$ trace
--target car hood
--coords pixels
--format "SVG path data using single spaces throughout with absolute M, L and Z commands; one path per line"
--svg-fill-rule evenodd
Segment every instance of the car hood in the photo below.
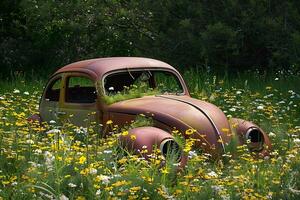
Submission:
M 226 117 L 222 111 L 219 108 L 212 104 L 186 96 L 164 95 L 158 95 L 156 96 L 147 96 L 140 98 L 132 99 L 119 102 L 113 104 L 108 107 L 108 111 L 112 117 L 117 121 L 116 117 L 113 117 L 116 113 L 133 115 L 142 114 L 152 116 L 154 120 L 164 124 L 171 128 L 175 128 L 182 132 L 187 137 L 195 138 L 195 146 L 201 146 L 201 148 L 210 152 L 214 149 L 220 153 L 220 151 L 224 152 L 226 149 L 226 145 L 230 142 L 231 136 L 231 131 L 230 126 Z M 189 129 L 193 129 L 197 131 L 190 135 L 186 135 L 185 131 Z

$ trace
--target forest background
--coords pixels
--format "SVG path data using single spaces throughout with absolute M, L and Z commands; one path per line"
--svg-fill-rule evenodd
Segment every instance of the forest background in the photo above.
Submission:
M 58 0 L 0 0 L 0 77 L 10 77 L 23 72 L 26 76 L 34 75 L 47 76 L 58 68 L 72 62 L 89 58 L 115 56 L 139 56 L 155 58 L 167 62 L 181 70 L 188 68 L 198 68 L 219 73 L 230 72 L 237 72 L 257 70 L 264 73 L 283 71 L 299 72 L 300 67 L 300 0 L 247 0 L 243 1 L 235 0 L 201 0 L 197 1 L 185 0 L 173 1 L 169 0 L 157 1 L 144 0 L 138 1 L 113 0 L 109 1 L 87 0 L 83 1 L 77 0 L 68 1 Z

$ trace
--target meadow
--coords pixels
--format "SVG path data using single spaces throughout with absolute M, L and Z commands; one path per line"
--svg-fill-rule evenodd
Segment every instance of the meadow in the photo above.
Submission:
M 155 152 L 150 161 L 119 148 L 117 139 L 120 134 L 126 134 L 126 130 L 114 125 L 113 121 L 106 122 L 111 128 L 114 134 L 106 138 L 101 138 L 99 133 L 95 129 L 101 129 L 102 125 L 91 123 L 89 127 L 77 127 L 68 123 L 60 125 L 53 121 L 42 126 L 27 123 L 27 117 L 38 112 L 39 99 L 46 80 L 31 80 L 20 75 L 8 80 L 0 82 L 0 199 L 101 199 L 300 199 L 300 81 L 299 74 L 277 72 L 269 75 L 252 72 L 240 74 L 234 76 L 224 75 L 215 76 L 197 69 L 184 72 L 184 77 L 193 97 L 210 102 L 220 107 L 229 118 L 234 117 L 243 118 L 257 123 L 268 133 L 273 145 L 271 155 L 264 158 L 253 158 L 249 152 L 247 146 L 236 146 L 233 153 L 224 154 L 222 159 L 211 161 L 210 155 L 201 153 L 186 142 L 184 148 L 189 154 L 189 161 L 184 170 L 178 172 L 172 160 L 164 160 L 159 151 Z M 161 168 L 161 162 L 167 163 Z

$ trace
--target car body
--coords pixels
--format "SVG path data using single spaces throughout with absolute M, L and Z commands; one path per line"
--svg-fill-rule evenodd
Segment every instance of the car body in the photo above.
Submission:
M 247 144 L 250 150 L 262 155 L 267 155 L 271 147 L 270 141 L 267 134 L 255 124 L 244 120 L 234 118 L 229 121 L 223 112 L 216 106 L 207 102 L 192 98 L 182 77 L 176 69 L 168 64 L 154 59 L 134 57 L 115 57 L 111 58 L 102 58 L 80 61 L 62 67 L 50 77 L 42 95 L 39 108 L 39 120 L 48 122 L 52 120 L 58 121 L 71 115 L 74 116 L 68 120 L 79 126 L 85 126 L 88 113 L 94 113 L 92 120 L 105 126 L 107 121 L 112 120 L 114 124 L 121 126 L 128 124 L 140 114 L 151 117 L 153 121 L 153 127 L 140 127 L 129 130 L 128 136 L 120 137 L 123 145 L 137 152 L 146 147 L 149 154 L 153 151 L 154 146 L 160 147 L 161 151 L 166 154 L 166 145 L 178 148 L 173 135 L 175 129 L 185 137 L 194 139 L 194 147 L 212 155 L 212 157 L 218 157 L 225 153 L 227 147 L 236 135 L 240 144 Z M 142 86 L 135 86 L 135 94 L 124 98 L 121 96 L 130 90 L 135 81 L 148 86 L 152 92 L 140 96 L 137 93 Z M 135 135 L 135 142 L 129 139 L 131 135 Z M 170 90 L 165 86 L 176 87 L 176 90 Z M 112 100 L 108 103 L 106 98 L 111 95 Z M 117 95 L 119 99 L 113 99 Z M 231 128 L 234 124 L 235 130 Z

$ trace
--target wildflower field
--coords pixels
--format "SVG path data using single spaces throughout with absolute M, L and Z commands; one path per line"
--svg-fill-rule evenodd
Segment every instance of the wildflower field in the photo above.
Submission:
M 148 162 L 140 156 L 131 154 L 120 148 L 117 139 L 120 134 L 126 134 L 126 130 L 114 125 L 113 121 L 105 122 L 111 127 L 114 134 L 106 138 L 101 138 L 101 125 L 93 123 L 88 127 L 77 127 L 68 123 L 60 125 L 56 121 L 40 126 L 36 124 L 29 124 L 26 119 L 30 115 L 38 112 L 39 101 L 45 81 L 30 81 L 20 78 L 13 81 L 1 81 L 0 92 L 0 198 L 5 199 L 300 199 L 300 77 L 291 75 L 287 76 L 276 74 L 268 78 L 255 74 L 232 79 L 223 77 L 200 75 L 195 71 L 188 71 L 184 75 L 193 97 L 208 101 L 220 107 L 228 117 L 238 117 L 252 121 L 259 125 L 268 133 L 273 145 L 271 155 L 264 158 L 255 158 L 250 155 L 247 146 L 237 146 L 233 154 L 227 152 L 222 159 L 211 161 L 210 155 L 201 153 L 188 145 L 189 160 L 187 165 L 182 171 L 178 171 L 172 160 L 165 160 L 157 150 Z M 167 162 L 162 168 L 161 162 Z

